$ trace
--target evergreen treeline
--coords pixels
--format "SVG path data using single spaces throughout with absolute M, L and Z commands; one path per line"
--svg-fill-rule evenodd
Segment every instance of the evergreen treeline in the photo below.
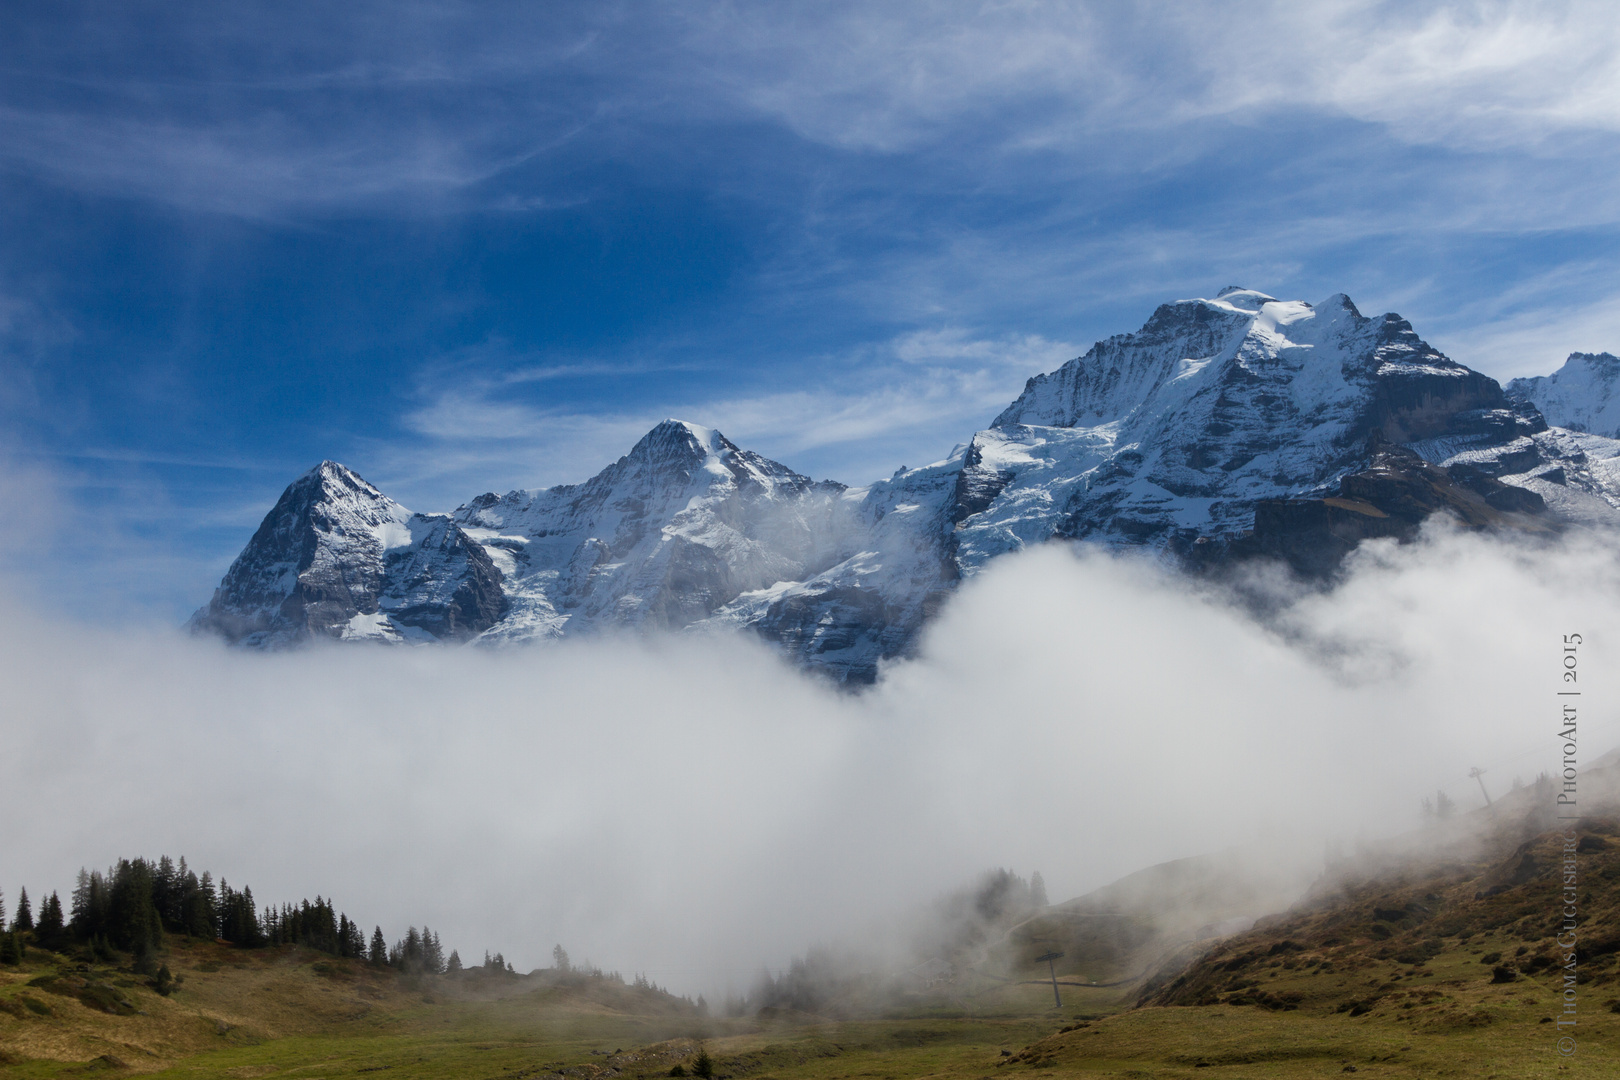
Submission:
M 267 944 L 300 944 L 337 956 L 364 959 L 368 957 L 366 936 L 360 926 L 335 909 L 332 903 L 319 897 L 312 903 L 306 899 L 297 906 L 286 904 L 280 910 L 267 906 L 259 923 Z
M 405 937 L 389 948 L 379 926 L 369 940 L 360 926 L 322 896 L 293 905 L 256 907 L 251 888 L 233 889 L 222 877 L 216 886 L 210 873 L 195 874 L 182 857 L 177 863 L 165 855 L 156 861 L 121 859 L 105 872 L 80 870 L 67 913 L 55 892 L 40 903 L 37 918 L 26 889 L 19 890 L 16 913 L 7 930 L 4 895 L 0 892 L 0 964 L 20 964 L 25 943 L 56 952 L 82 945 L 101 959 L 111 960 L 115 949 L 135 955 L 135 970 L 155 975 L 155 955 L 166 933 L 224 941 L 246 949 L 293 943 L 335 956 L 359 959 L 414 975 L 462 971 L 459 954 L 446 957 L 438 936 L 426 927 L 409 929 Z

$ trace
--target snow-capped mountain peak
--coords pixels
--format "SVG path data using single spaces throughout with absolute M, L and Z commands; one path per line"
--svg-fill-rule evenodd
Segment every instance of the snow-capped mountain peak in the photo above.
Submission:
M 219 632 L 230 640 L 266 645 L 288 643 L 310 636 L 345 636 L 355 615 L 375 613 L 383 582 L 383 564 L 388 551 L 410 546 L 412 513 L 339 462 L 322 461 L 289 485 L 225 576 L 211 603 L 193 615 L 191 626 Z
M 838 544 L 841 485 L 816 482 L 758 454 L 739 448 L 717 430 L 677 420 L 664 420 L 639 440 L 629 453 L 583 484 L 479 497 L 455 511 L 453 517 L 488 550 L 504 574 L 512 610 L 491 634 L 492 639 L 515 640 L 571 634 L 606 624 L 681 626 L 706 617 L 745 591 L 815 573 L 831 561 Z
M 1575 353 L 1570 354 L 1559 370 L 1547 376 L 1514 379 L 1507 386 L 1507 393 L 1515 399 L 1533 403 L 1553 426 L 1620 439 L 1620 358 L 1610 353 Z
M 1607 354 L 1576 354 L 1555 377 L 1515 382 L 1512 401 L 1495 381 L 1439 353 L 1397 314 L 1366 318 L 1343 293 L 1313 305 L 1234 286 L 1214 296 L 1163 303 L 1137 331 L 1108 338 L 1052 372 L 1034 377 L 1004 412 L 944 460 L 854 489 L 812 479 L 733 443 L 715 429 L 671 418 L 654 426 L 622 457 L 582 484 L 478 496 L 449 514 L 412 514 L 344 467 L 327 461 L 291 484 L 193 625 L 259 646 L 312 637 L 511 642 L 622 627 L 750 629 L 805 665 L 854 682 L 873 679 L 882 660 L 911 650 L 921 627 L 961 580 L 1001 555 L 1056 538 L 1149 548 L 1200 567 L 1255 555 L 1282 559 L 1304 574 L 1328 574 L 1357 542 L 1374 537 L 1411 538 L 1429 514 L 1446 512 L 1462 527 L 1553 531 L 1565 521 L 1620 523 L 1620 441 L 1548 427 L 1535 403 L 1569 424 L 1620 434 L 1620 360 Z

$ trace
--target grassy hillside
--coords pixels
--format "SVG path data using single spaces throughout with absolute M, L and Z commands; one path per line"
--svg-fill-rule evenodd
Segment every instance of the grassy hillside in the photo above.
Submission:
M 654 1078 L 693 1067 L 700 1047 L 714 1058 L 716 1076 L 757 1080 L 1078 1075 L 1153 1077 L 1578 1077 L 1620 1075 L 1620 818 L 1594 818 L 1581 822 L 1578 1051 L 1567 1059 L 1556 1052 L 1563 958 L 1554 945 L 1563 834 L 1510 804 L 1336 866 L 1301 903 L 1232 937 L 1165 934 L 1163 917 L 1099 918 L 1101 899 L 1054 906 L 1007 933 L 1002 977 L 970 970 L 919 985 L 860 1011 L 829 1015 L 770 1008 L 746 1018 L 705 1018 L 685 999 L 599 977 L 546 972 L 517 976 L 478 969 L 455 976 L 413 977 L 292 946 L 251 950 L 173 938 L 163 958 L 180 981 L 168 997 L 127 969 L 30 950 L 21 968 L 0 968 L 0 1076 L 39 1077 L 147 1075 L 161 1077 L 437 1077 Z M 1026 953 L 1056 941 L 1078 947 L 1092 973 L 1124 972 L 1116 986 L 1090 986 L 1071 973 L 1060 1009 Z M 1200 919 L 1248 901 L 1210 893 L 1203 869 L 1178 865 L 1142 880 L 1183 883 L 1203 898 Z M 1146 977 L 1129 969 L 1150 954 L 1154 963 Z
M 182 981 L 167 998 L 124 969 L 71 963 L 33 949 L 23 970 L 0 975 L 0 1076 L 21 1077 L 144 1074 L 160 1077 L 370 1076 L 453 1077 L 475 1076 L 665 1077 L 676 1064 L 692 1065 L 701 1046 L 716 1056 L 722 1075 L 824 1075 L 823 1063 L 852 1056 L 905 1072 L 926 1063 L 947 1067 L 964 1053 L 976 1061 L 999 1060 L 1001 1048 L 1026 1044 L 1052 1025 L 1015 990 L 979 1020 L 963 1021 L 959 1016 L 828 1024 L 813 1016 L 772 1014 L 742 1019 L 707 1019 L 683 999 L 598 977 L 472 973 L 415 979 L 296 948 L 241 950 L 213 943 L 176 944 L 164 957 Z
M 1604 818 L 1581 822 L 1578 1024 L 1560 1032 L 1565 955 L 1554 943 L 1560 914 L 1555 871 L 1566 845 L 1562 830 L 1519 837 L 1520 821 L 1482 839 L 1470 858 L 1452 852 L 1439 860 L 1415 853 L 1383 862 L 1367 877 L 1349 868 L 1324 880 L 1306 901 L 1240 935 L 1186 948 L 1143 985 L 1138 1006 L 1099 1023 L 1072 1025 L 1017 1052 L 1014 1067 L 1105 1075 L 1198 1076 L 1323 1076 L 1348 1072 L 1417 1077 L 1613 1076 L 1620 1070 L 1620 821 Z M 1555 1047 L 1563 1033 L 1577 1038 L 1576 1054 L 1565 1059 Z

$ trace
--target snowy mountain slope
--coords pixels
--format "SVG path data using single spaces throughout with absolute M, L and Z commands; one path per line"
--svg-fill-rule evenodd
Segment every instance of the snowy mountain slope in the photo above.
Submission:
M 483 546 L 446 515 L 417 514 L 409 520 L 410 543 L 389 551 L 385 559 L 385 584 L 377 608 L 404 638 L 415 639 L 460 639 L 474 636 L 497 624 L 509 606 L 502 588 L 503 575 Z
M 746 591 L 812 576 L 837 559 L 844 536 L 842 485 L 814 481 L 762 456 L 738 448 L 717 431 L 670 419 L 655 427 L 624 457 L 584 484 L 479 497 L 454 512 L 453 518 L 492 555 L 505 577 L 512 612 L 486 636 L 509 641 L 576 633 L 608 626 L 679 628 L 705 618 Z
M 1444 512 L 1466 527 L 1549 532 L 1571 525 L 1620 527 L 1620 440 L 1547 426 L 1530 391 L 1514 393 L 1432 349 L 1396 314 L 1367 319 L 1341 294 L 1315 306 L 1233 287 L 1216 297 L 1163 304 L 1139 331 L 1110 338 L 1051 373 L 1031 379 L 1018 399 L 947 459 L 857 489 L 813 480 L 734 444 L 714 430 L 671 419 L 656 426 L 625 456 L 583 484 L 478 497 L 449 514 L 412 514 L 342 467 L 328 461 L 290 486 L 192 625 L 250 645 L 274 645 L 313 637 L 514 642 L 628 627 L 756 632 L 804 666 L 846 681 L 871 681 L 884 659 L 907 654 L 926 621 L 961 581 L 1001 555 L 1056 538 L 1147 548 L 1197 567 L 1258 556 L 1282 559 L 1304 574 L 1330 574 L 1353 545 L 1374 536 L 1412 537 L 1428 515 Z M 1599 383 L 1612 358 L 1592 357 L 1559 373 L 1565 394 Z
M 339 463 L 325 461 L 289 486 L 226 574 L 210 603 L 192 616 L 191 629 L 218 633 L 229 641 L 258 646 L 279 646 L 314 638 L 398 640 L 413 636 L 456 637 L 478 632 L 497 620 L 501 609 L 500 576 L 482 550 L 449 522 L 416 516 Z
M 1506 387 L 1507 394 L 1515 400 L 1533 403 L 1551 425 L 1573 431 L 1590 433 L 1610 438 L 1620 438 L 1620 393 L 1616 392 L 1620 377 L 1620 358 L 1608 353 L 1577 353 L 1570 354 L 1565 363 L 1558 371 L 1546 376 L 1514 379 Z
M 1252 524 L 1253 505 L 1258 499 L 1303 496 L 1330 487 L 1344 472 L 1366 461 L 1368 440 L 1401 443 L 1444 435 L 1463 437 L 1533 431 L 1545 427 L 1535 416 L 1516 416 L 1496 383 L 1432 350 L 1400 317 L 1365 318 L 1340 294 L 1318 305 L 1278 301 L 1253 291 L 1229 289 L 1216 298 L 1163 305 L 1138 334 L 1113 337 L 1053 373 L 1030 381 L 1023 395 L 998 417 L 993 441 L 1007 481 L 997 499 L 970 523 L 975 551 L 986 557 L 1019 545 L 1004 537 L 1003 504 L 1014 519 L 1022 513 L 1024 476 L 1046 490 L 1056 468 L 1071 491 L 1056 510 L 1055 534 L 1121 543 L 1236 535 Z M 1045 432 L 1052 427 L 1077 430 L 1084 437 L 1055 440 Z M 1021 444 L 1038 451 L 1023 466 Z M 1135 399 L 1112 392 L 1126 386 Z
M 1114 546 L 1151 546 L 1205 565 L 1257 554 L 1283 558 L 1303 573 L 1327 574 L 1357 541 L 1376 536 L 1411 537 L 1428 514 L 1443 510 L 1470 527 L 1543 531 L 1545 513 L 1617 525 L 1617 478 L 1605 472 L 1620 444 L 1590 448 L 1586 467 L 1567 433 L 1550 432 L 1534 407 L 1510 402 L 1496 382 L 1439 354 L 1396 315 L 1367 319 L 1341 294 L 1315 306 L 1230 288 L 1215 299 L 1164 304 L 1138 333 L 1110 338 L 1055 372 L 1029 380 L 1023 394 L 952 459 L 875 484 L 863 496 L 860 516 L 874 530 L 865 550 L 807 582 L 781 584 L 741 598 L 713 621 L 755 628 L 807 666 L 828 668 L 843 678 L 871 678 L 880 659 L 906 653 L 930 611 L 956 582 L 1003 554 L 1055 538 L 1081 538 Z M 914 508 L 906 518 L 885 518 L 882 509 L 896 503 Z

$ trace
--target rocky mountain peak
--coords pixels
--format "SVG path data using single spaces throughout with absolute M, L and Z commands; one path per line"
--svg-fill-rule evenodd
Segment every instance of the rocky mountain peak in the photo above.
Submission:
M 1343 294 L 1332 297 L 1318 308 L 1302 301 L 1282 301 L 1258 291 L 1231 286 L 1212 299 L 1193 298 L 1161 305 L 1138 331 L 1107 338 L 1053 372 L 1029 379 L 1022 394 L 991 423 L 994 428 L 1018 424 L 1086 428 L 1115 423 L 1156 408 L 1177 410 L 1218 382 L 1233 367 L 1274 380 L 1282 373 L 1325 367 L 1331 383 L 1345 358 L 1337 355 L 1348 336 L 1364 332 L 1369 324 Z
M 391 501 L 377 488 L 344 464 L 331 460 L 325 460 L 307 471 L 291 483 L 282 495 L 285 500 L 289 495 L 298 500 L 308 500 L 310 504 L 354 499 L 362 501 Z
M 735 446 L 716 430 L 676 419 L 665 419 L 655 426 L 635 444 L 626 456 L 630 460 L 651 462 L 674 461 L 695 462 L 728 449 L 735 450 Z
M 450 515 L 413 515 L 343 465 L 325 461 L 290 485 L 192 625 L 262 647 L 318 636 L 380 640 L 516 642 L 628 627 L 747 629 L 840 681 L 870 681 L 883 660 L 910 651 L 924 623 L 960 582 L 1004 554 L 1056 539 L 1152 549 L 1206 567 L 1257 556 L 1285 561 L 1306 576 L 1329 575 L 1355 545 L 1370 538 L 1411 539 L 1435 513 L 1469 528 L 1552 533 L 1571 520 L 1594 526 L 1620 524 L 1620 441 L 1565 428 L 1620 435 L 1620 361 L 1610 354 L 1574 354 L 1557 375 L 1502 386 L 1435 350 L 1398 314 L 1367 319 L 1343 293 L 1315 305 L 1233 285 L 1215 296 L 1161 304 L 1137 331 L 1100 340 L 1082 356 L 1032 380 L 1000 416 L 947 458 L 856 489 L 811 479 L 732 442 L 715 429 L 670 418 L 654 426 L 621 458 L 584 483 L 475 498 Z M 1549 429 L 1538 406 L 1564 427 Z
M 328 460 L 318 464 L 288 486 L 229 570 L 210 604 L 193 615 L 191 627 L 216 631 L 230 640 L 249 639 L 267 644 L 287 643 L 310 636 L 340 636 L 356 612 L 375 611 L 386 551 L 411 544 L 410 512 L 341 463 Z

